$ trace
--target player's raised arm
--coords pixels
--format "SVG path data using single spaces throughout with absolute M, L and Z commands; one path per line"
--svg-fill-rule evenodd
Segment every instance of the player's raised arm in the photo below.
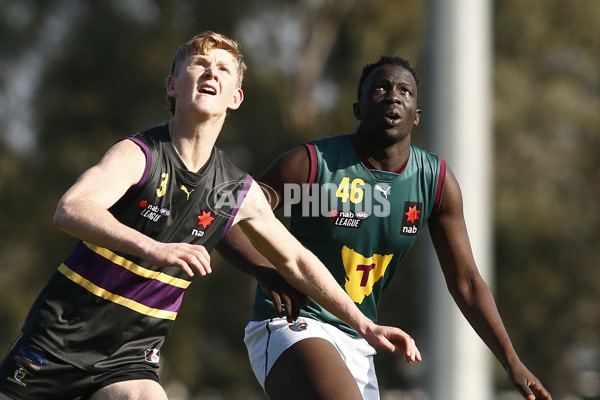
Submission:
M 230 231 L 227 237 L 222 240 L 216 247 L 219 252 L 230 264 L 256 278 L 259 285 L 264 293 L 272 300 L 276 314 L 280 317 L 284 316 L 283 304 L 285 307 L 285 314 L 289 322 L 296 320 L 300 312 L 300 308 L 308 304 L 306 296 L 291 286 L 283 279 L 281 275 L 261 253 L 257 251 L 238 225 L 235 225 Z M 309 161 L 305 146 L 299 146 L 285 153 L 276 159 L 258 179 L 261 188 L 272 209 L 276 209 L 283 206 L 285 198 L 284 188 L 286 183 L 300 186 L 307 182 L 309 173 Z
M 297 289 L 310 297 L 360 333 L 373 347 L 386 350 L 397 355 L 404 354 L 408 362 L 421 361 L 421 355 L 413 339 L 405 332 L 397 328 L 381 326 L 374 323 L 361 312 L 317 257 L 301 245 L 275 216 L 258 185 L 253 182 L 235 220 L 252 242 L 279 271 L 286 280 Z
M 137 144 L 129 140 L 123 140 L 114 145 L 96 165 L 85 171 L 60 199 L 53 220 L 56 225 L 66 232 L 80 239 L 102 247 L 125 252 L 145 259 L 154 265 L 164 267 L 177 267 L 183 269 L 190 277 L 195 271 L 202 275 L 210 274 L 210 256 L 204 247 L 185 243 L 163 243 L 150 238 L 137 230 L 131 228 L 117 220 L 108 210 L 133 186 L 140 181 L 146 164 L 146 157 Z

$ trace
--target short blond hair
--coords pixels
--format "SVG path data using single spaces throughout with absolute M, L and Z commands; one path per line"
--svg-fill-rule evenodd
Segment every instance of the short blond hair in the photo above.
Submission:
M 183 61 L 190 55 L 205 55 L 213 49 L 219 49 L 227 51 L 232 55 L 236 62 L 237 70 L 237 78 L 236 80 L 237 86 L 241 88 L 243 80 L 244 74 L 247 68 L 240 50 L 240 45 L 235 41 L 221 34 L 210 31 L 206 31 L 195 36 L 187 42 L 181 45 L 177 51 L 172 61 L 171 69 L 169 75 L 176 75 L 177 70 Z M 167 96 L 167 100 L 171 114 L 175 115 L 175 108 L 176 102 L 175 97 Z

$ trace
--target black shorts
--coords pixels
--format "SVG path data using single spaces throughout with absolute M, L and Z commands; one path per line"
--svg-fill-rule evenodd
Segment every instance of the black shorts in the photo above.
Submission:
M 111 384 L 124 381 L 143 379 L 149 379 L 160 383 L 157 373 L 155 368 L 146 364 L 131 364 L 101 372 L 90 372 L 58 359 L 40 347 L 23 337 L 20 337 L 11 349 L 0 366 L 0 391 L 16 400 L 68 399 L 77 400 L 87 399 L 93 394 L 102 388 Z

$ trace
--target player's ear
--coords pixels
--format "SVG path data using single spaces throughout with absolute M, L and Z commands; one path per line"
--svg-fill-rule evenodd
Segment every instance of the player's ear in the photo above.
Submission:
M 233 110 L 235 110 L 239 108 L 244 99 L 244 94 L 241 88 L 239 88 L 235 91 L 229 106 L 228 109 Z
M 357 120 L 361 120 L 361 117 L 359 103 L 354 103 L 353 106 L 353 111 L 354 115 Z
M 171 97 L 175 97 L 175 78 L 173 75 L 169 75 L 167 79 L 167 86 L 166 84 L 167 94 Z
M 415 127 L 419 125 L 421 114 L 421 109 L 417 109 L 415 115 L 414 125 Z

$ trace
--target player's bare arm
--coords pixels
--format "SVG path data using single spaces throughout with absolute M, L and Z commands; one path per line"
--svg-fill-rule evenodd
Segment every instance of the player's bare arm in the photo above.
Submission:
M 231 229 L 227 237 L 223 239 L 217 244 L 216 248 L 223 257 L 231 264 L 242 271 L 254 277 L 264 293 L 268 295 L 273 302 L 275 312 L 277 316 L 281 318 L 285 315 L 289 323 L 297 320 L 302 307 L 308 305 L 308 300 L 306 296 L 291 286 L 281 275 L 277 270 L 261 253 L 257 251 L 238 225 L 234 225 Z
M 530 400 L 539 399 L 550 399 L 550 396 L 540 383 L 523 365 L 513 347 L 498 311 L 491 290 L 478 271 L 471 249 L 463 213 L 463 202 L 459 184 L 452 171 L 448 167 L 441 207 L 437 214 L 431 217 L 428 223 L 432 240 L 437 253 L 448 288 L 461 311 L 472 326 L 507 371 L 511 381 L 524 397 Z
M 421 361 L 421 355 L 413 339 L 405 332 L 397 328 L 376 325 L 360 311 L 317 257 L 301 245 L 275 216 L 257 184 L 254 181 L 236 217 L 236 221 L 257 248 L 275 266 L 286 280 L 301 292 L 306 294 L 356 330 L 375 348 L 384 349 L 396 355 L 403 354 L 408 362 Z
M 100 246 L 124 252 L 144 258 L 154 265 L 164 267 L 179 267 L 191 276 L 195 271 L 203 275 L 210 273 L 210 258 L 203 246 L 180 243 L 161 243 L 150 238 L 118 221 L 108 210 L 113 205 L 125 194 L 127 190 L 141 179 L 146 163 L 145 155 L 137 145 L 129 140 L 123 140 L 114 145 L 97 164 L 83 173 L 76 182 L 63 196 L 59 202 L 54 218 L 54 223 L 61 229 L 78 238 Z
M 261 185 L 269 200 L 273 209 L 279 208 L 283 205 L 285 184 L 292 184 L 301 185 L 308 182 L 309 174 L 309 158 L 305 146 L 299 146 L 285 153 L 277 158 L 257 180 Z
M 306 296 L 288 284 L 261 253 L 257 251 L 239 226 L 234 226 L 230 231 L 227 237 L 218 244 L 217 250 L 233 265 L 256 278 L 261 288 L 273 301 L 276 314 L 282 318 L 284 313 L 281 305 L 285 305 L 286 317 L 291 322 L 297 319 L 301 307 L 307 304 Z M 300 146 L 278 157 L 258 179 L 272 209 L 275 209 L 283 205 L 285 183 L 291 183 L 300 185 L 307 182 L 309 170 L 308 157 L 304 146 Z

